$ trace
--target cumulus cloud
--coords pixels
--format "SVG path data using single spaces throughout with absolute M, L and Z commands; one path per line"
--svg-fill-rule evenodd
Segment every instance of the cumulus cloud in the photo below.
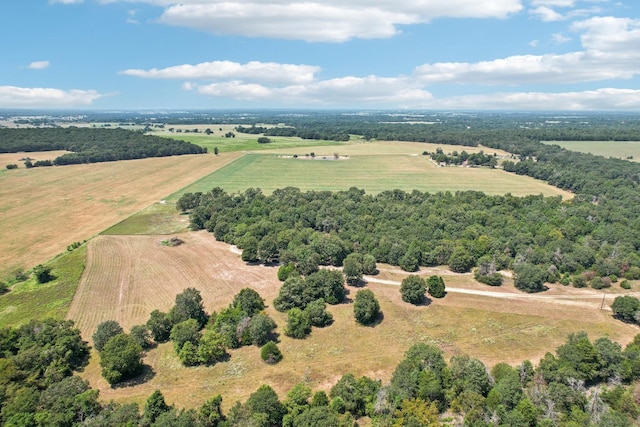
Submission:
M 340 0 L 310 0 L 301 2 L 292 0 L 148 0 L 101 0 L 102 4 L 120 1 L 152 3 L 164 9 L 158 21 L 170 25 L 189 27 L 216 34 L 303 40 L 314 42 L 342 42 L 356 38 L 367 39 L 392 37 L 399 32 L 398 26 L 428 22 L 437 18 L 505 18 L 522 10 L 522 0 L 485 0 L 479 5 L 477 0 L 435 0 L 412 2 L 398 2 L 394 0 L 355 0 L 348 2 Z
M 348 105 L 402 105 L 409 106 L 424 103 L 433 98 L 431 93 L 419 87 L 411 79 L 401 78 L 386 78 L 374 76 L 360 77 L 345 77 L 314 82 L 309 84 L 278 87 L 270 87 L 258 84 L 235 81 L 202 85 L 186 84 L 184 88 L 206 96 L 238 99 L 248 101 L 268 101 L 281 105 L 302 105 L 315 106 Z
M 581 111 L 626 110 L 632 111 L 640 109 L 640 90 L 627 89 L 603 88 L 590 91 L 555 93 L 531 92 L 505 93 L 499 93 L 487 95 L 478 95 L 454 97 L 432 101 L 432 108 L 447 109 L 527 110 L 549 110 L 550 106 L 557 110 Z
M 320 71 L 320 67 L 314 66 L 252 61 L 245 64 L 228 61 L 212 61 L 194 65 L 186 64 L 159 69 L 155 68 L 149 70 L 133 69 L 123 70 L 121 74 L 145 78 L 168 79 L 181 79 L 185 80 L 198 79 L 218 80 L 227 79 L 237 80 L 238 79 L 274 83 L 302 83 L 314 80 L 314 74 Z
M 48 68 L 50 66 L 50 62 L 48 61 L 35 61 L 30 63 L 27 67 L 27 68 L 36 70 L 40 70 Z
M 61 108 L 91 105 L 93 101 L 104 96 L 93 90 L 63 90 L 51 88 L 27 88 L 11 86 L 0 86 L 0 105 L 10 108 Z
M 456 62 L 427 64 L 417 67 L 414 74 L 417 78 L 426 83 L 435 83 L 452 82 L 459 83 L 502 84 L 521 85 L 535 83 L 572 83 L 616 79 L 628 79 L 640 74 L 640 52 L 637 48 L 640 44 L 640 21 L 626 18 L 601 17 L 573 23 L 573 31 L 582 31 L 581 42 L 584 50 L 564 54 L 530 55 L 521 55 L 488 61 L 472 63 Z

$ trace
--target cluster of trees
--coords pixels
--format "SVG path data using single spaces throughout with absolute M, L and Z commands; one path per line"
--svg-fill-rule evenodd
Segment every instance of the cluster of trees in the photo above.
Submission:
M 590 339 L 584 332 L 569 335 L 565 343 L 542 358 L 536 367 L 527 360 L 514 367 L 501 362 L 489 369 L 479 360 L 463 355 L 452 356 L 447 364 L 441 350 L 434 345 L 419 343 L 412 346 L 397 365 L 389 383 L 383 384 L 380 380 L 346 374 L 327 393 L 320 391 L 314 393 L 306 384 L 296 384 L 281 401 L 271 386 L 262 385 L 243 403 L 237 402 L 225 415 L 221 408 L 222 396 L 213 396 L 197 409 L 179 409 L 167 404 L 160 390 L 151 393 L 141 412 L 137 404 L 121 404 L 98 401 L 98 392 L 72 373 L 86 365 L 89 348 L 70 321 L 32 321 L 23 327 L 0 329 L 0 421 L 7 426 L 55 425 L 62 426 L 103 426 L 108 425 L 179 426 L 352 426 L 360 417 L 368 417 L 378 426 L 405 425 L 449 426 L 445 418 L 471 426 L 503 425 L 513 427 L 560 426 L 632 426 L 640 416 L 637 393 L 629 384 L 640 378 L 640 334 L 624 348 L 607 338 Z M 124 336 L 116 323 L 104 326 L 94 338 L 102 353 Z M 249 297 L 250 305 L 258 300 Z
M 513 269 L 519 289 L 531 292 L 544 290 L 544 282 L 599 286 L 617 276 L 632 280 L 640 277 L 640 224 L 632 204 L 617 211 L 613 207 L 629 202 L 609 196 L 596 200 L 579 195 L 564 203 L 560 197 L 527 196 L 523 197 L 488 195 L 471 191 L 433 194 L 395 190 L 369 195 L 356 188 L 338 192 L 318 191 L 303 192 L 289 186 L 265 196 L 259 189 L 249 189 L 242 193 L 229 194 L 218 187 L 207 193 L 185 194 L 178 203 L 180 209 L 189 208 L 191 228 L 210 230 L 218 240 L 233 244 L 249 252 L 242 259 L 266 262 L 277 260 L 285 264 L 292 263 L 303 276 L 317 270 L 318 265 L 342 266 L 348 255 L 355 253 L 370 260 L 401 266 L 406 271 L 415 271 L 421 266 L 448 265 L 453 272 L 467 272 L 477 267 L 480 280 L 493 285 L 502 283 L 498 270 Z M 640 191 L 629 186 L 628 190 L 633 201 Z M 356 272 L 349 280 L 359 280 Z
M 441 148 L 437 148 L 435 153 L 424 152 L 423 154 L 430 155 L 431 159 L 438 163 L 443 163 L 447 165 L 457 165 L 482 166 L 494 168 L 498 165 L 498 160 L 496 155 L 488 155 L 481 151 L 477 153 L 472 153 L 470 154 L 463 150 L 459 153 L 455 150 L 449 155 L 445 154 Z
M 426 293 L 435 298 L 442 298 L 446 295 L 445 284 L 442 277 L 435 275 L 431 276 L 426 280 L 416 275 L 411 275 L 402 280 L 400 291 L 403 301 L 416 305 L 420 305 L 426 303 L 427 301 Z
M 336 141 L 349 141 L 350 137 L 349 134 L 341 130 L 334 129 L 328 126 L 319 125 L 302 125 L 295 127 L 288 126 L 284 127 L 280 126 L 270 127 L 257 126 L 254 124 L 251 126 L 236 126 L 235 130 L 240 133 L 253 134 L 264 134 L 265 137 L 272 136 L 299 137 L 303 139 L 329 140 Z
M 9 129 L 0 129 L 0 139 L 2 143 L 0 152 L 41 151 L 63 150 L 72 151 L 53 160 L 46 160 L 24 163 L 28 167 L 62 165 L 136 159 L 188 154 L 202 154 L 207 152 L 206 148 L 187 142 L 120 129 L 80 128 L 70 127 L 69 128 Z

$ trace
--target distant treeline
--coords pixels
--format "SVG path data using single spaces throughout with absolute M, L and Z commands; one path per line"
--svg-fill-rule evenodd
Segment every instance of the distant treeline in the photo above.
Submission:
M 51 162 L 47 161 L 37 162 L 32 166 L 62 165 L 136 159 L 188 154 L 199 154 L 206 153 L 207 149 L 188 142 L 166 138 L 120 129 L 80 128 L 79 127 L 60 128 L 0 129 L 0 153 L 64 150 L 73 152 L 58 157 Z
M 330 126 L 326 126 L 306 128 L 284 127 L 268 127 L 254 126 L 249 127 L 239 126 L 235 127 L 238 132 L 252 134 L 263 134 L 266 136 L 298 137 L 304 139 L 326 140 L 337 141 L 349 141 L 350 137 L 348 133 L 334 128 Z

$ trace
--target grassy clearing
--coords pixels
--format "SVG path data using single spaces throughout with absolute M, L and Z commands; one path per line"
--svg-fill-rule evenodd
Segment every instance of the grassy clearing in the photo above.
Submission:
M 192 126 L 175 126 L 176 129 L 187 129 L 189 130 L 198 129 L 198 133 L 184 133 L 168 132 L 168 127 L 162 131 L 154 130 L 153 134 L 165 137 L 184 140 L 207 148 L 210 153 L 214 153 L 214 148 L 218 147 L 220 153 L 224 153 L 240 151 L 256 151 L 286 148 L 298 148 L 304 151 L 304 147 L 327 146 L 335 146 L 339 147 L 345 145 L 345 143 L 330 141 L 306 140 L 296 137 L 269 137 L 272 142 L 265 144 L 258 143 L 257 140 L 262 134 L 258 135 L 239 133 L 235 130 L 236 125 L 196 125 Z M 223 137 L 228 132 L 233 132 L 236 136 L 232 138 Z M 214 133 L 209 136 L 203 132 L 209 127 Z
M 561 195 L 566 198 L 571 198 L 570 194 L 532 178 L 510 174 L 498 169 L 447 167 L 437 167 L 424 156 L 400 154 L 380 155 L 351 155 L 347 158 L 333 161 L 333 154 L 316 153 L 315 159 L 299 157 L 297 160 L 289 156 L 250 153 L 221 169 L 185 188 L 185 192 L 206 191 L 218 186 L 230 192 L 243 191 L 251 187 L 260 188 L 267 194 L 278 188 L 294 186 L 304 190 L 345 190 L 353 186 L 363 189 L 369 193 L 376 193 L 392 189 L 428 191 L 429 192 L 475 190 L 491 194 L 503 194 L 510 193 L 518 196 L 532 194 Z
M 189 220 L 188 215 L 183 215 L 176 211 L 174 202 L 161 201 L 153 204 L 113 226 L 101 233 L 105 235 L 163 235 L 188 231 Z
M 631 161 L 640 162 L 640 141 L 549 141 L 544 143 L 560 146 L 568 150 L 592 154 L 600 156 L 623 159 L 627 159 L 632 156 Z
M 33 319 L 43 319 L 47 318 L 64 319 L 69 308 L 81 276 L 84 270 L 87 251 L 85 244 L 75 250 L 64 254 L 47 263 L 52 269 L 52 273 L 56 278 L 52 281 L 45 284 L 38 284 L 35 278 L 31 278 L 26 281 L 14 285 L 9 292 L 0 297 L 0 327 L 21 325 Z
M 451 293 L 427 306 L 416 307 L 402 302 L 398 286 L 373 283 L 368 285 L 380 302 L 384 318 L 376 327 L 365 327 L 355 324 L 352 303 L 328 307 L 335 320 L 329 328 L 316 329 L 304 340 L 291 339 L 282 334 L 287 315 L 273 310 L 272 303 L 281 284 L 276 280 L 276 269 L 259 266 L 248 266 L 224 244 L 215 241 L 207 232 L 190 232 L 179 235 L 186 243 L 176 247 L 161 246 L 162 236 L 101 236 L 91 241 L 86 271 L 68 317 L 75 319 L 85 338 L 90 337 L 99 322 L 109 319 L 117 320 L 127 329 L 146 320 L 153 309 L 168 310 L 177 294 L 190 285 L 201 291 L 207 312 L 212 312 L 228 305 L 241 288 L 250 287 L 258 291 L 268 304 L 266 312 L 277 321 L 284 361 L 271 367 L 261 361 L 258 347 L 248 347 L 232 351 L 230 360 L 211 367 L 185 368 L 180 364 L 170 342 L 148 352 L 144 360 L 154 374 L 148 382 L 130 387 L 110 388 L 101 376 L 96 356 L 81 375 L 99 389 L 101 399 L 141 403 L 156 389 L 161 389 L 168 402 L 181 407 L 196 407 L 215 394 L 223 394 L 226 410 L 237 400 L 243 401 L 262 384 L 269 384 L 283 397 L 294 384 L 304 381 L 315 390 L 327 390 L 346 372 L 388 381 L 406 349 L 416 342 L 433 343 L 443 349 L 447 358 L 453 355 L 468 354 L 480 359 L 490 366 L 504 361 L 515 365 L 525 359 L 535 361 L 564 342 L 568 333 L 587 330 L 592 338 L 607 336 L 623 344 L 628 343 L 637 332 L 635 327 L 612 319 L 611 312 L 594 307 L 576 307 L 531 300 L 507 300 L 482 296 Z M 459 286 L 485 290 L 494 289 L 473 281 L 470 275 L 453 274 L 438 269 L 448 286 Z M 408 274 L 387 266 L 380 266 L 386 277 L 400 280 Z M 516 292 L 509 283 L 503 291 Z M 350 288 L 350 299 L 357 290 Z
M 0 229 L 0 281 L 17 268 L 28 269 L 64 251 L 71 242 L 86 240 L 146 207 L 235 159 L 239 154 L 216 155 L 193 155 L 81 165 L 11 170 L 0 177 L 0 211 L 3 223 Z

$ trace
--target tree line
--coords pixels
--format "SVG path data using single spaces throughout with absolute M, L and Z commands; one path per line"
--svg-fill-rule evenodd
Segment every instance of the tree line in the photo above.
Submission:
M 69 127 L 67 128 L 56 128 L 0 129 L 0 152 L 4 153 L 25 151 L 26 152 L 41 151 L 64 150 L 72 152 L 58 157 L 52 160 L 45 160 L 29 164 L 30 167 L 102 162 L 190 154 L 204 154 L 207 150 L 192 143 L 121 129 L 82 128 Z

